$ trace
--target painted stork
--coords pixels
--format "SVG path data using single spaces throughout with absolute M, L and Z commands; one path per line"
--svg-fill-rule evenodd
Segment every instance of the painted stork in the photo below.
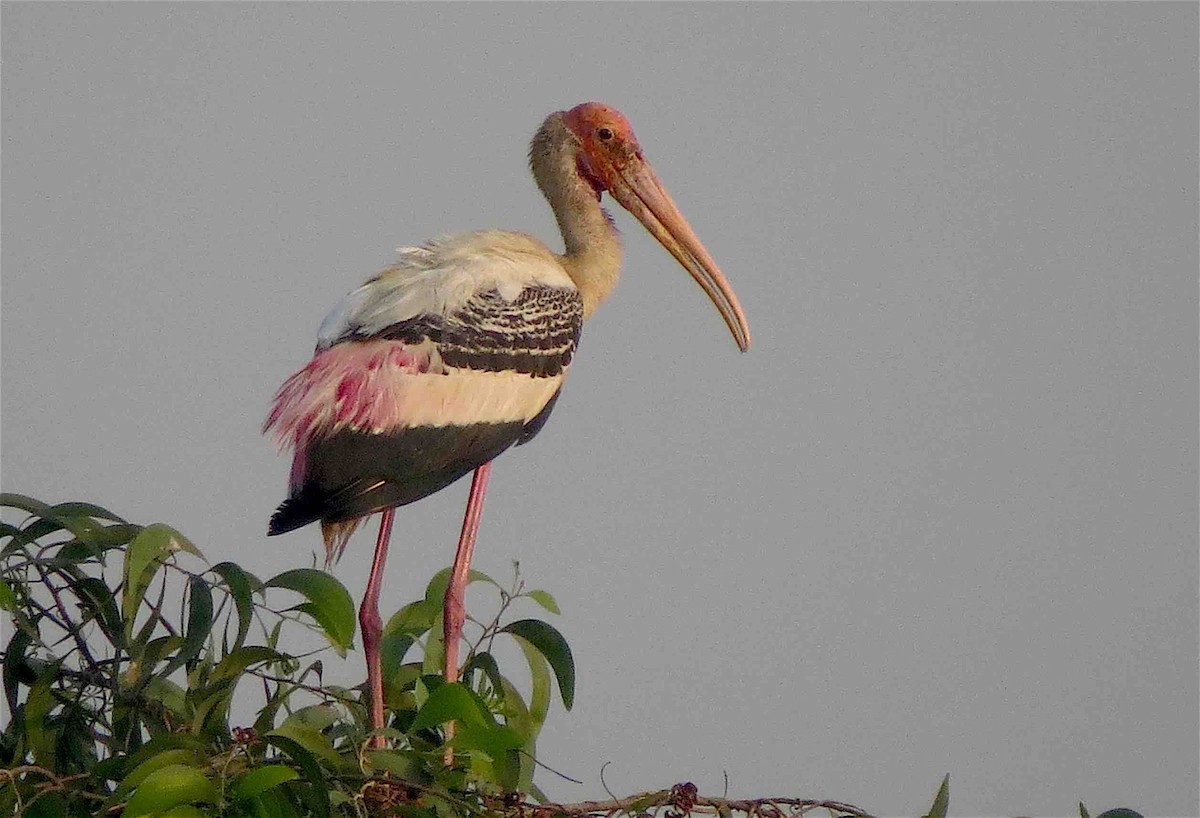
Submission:
M 464 617 L 463 597 L 492 460 L 509 447 L 527 442 L 546 424 L 576 350 L 582 324 L 614 289 L 621 266 L 621 245 L 610 215 L 599 205 L 604 191 L 632 213 L 689 273 L 713 301 L 742 352 L 749 348 L 749 328 L 735 294 L 646 161 L 628 120 L 611 106 L 591 102 L 548 115 L 530 143 L 531 172 L 554 212 L 566 247 L 561 255 L 527 234 L 492 230 L 452 235 L 398 251 L 400 259 L 344 298 L 321 323 L 314 358 L 281 386 L 263 430 L 294 452 L 287 497 L 270 520 L 269 535 L 279 535 L 320 520 L 328 564 L 338 559 L 355 528 L 371 513 L 383 512 L 373 560 L 359 615 L 366 655 L 372 724 L 377 730 L 385 724 L 379 649 L 382 628 L 378 600 L 395 507 L 417 501 L 474 471 L 465 518 L 444 603 L 445 676 L 457 680 L 457 655 Z

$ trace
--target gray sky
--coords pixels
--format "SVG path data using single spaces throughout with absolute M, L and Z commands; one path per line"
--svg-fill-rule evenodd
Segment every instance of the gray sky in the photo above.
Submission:
M 740 356 L 713 307 L 659 246 L 623 211 L 627 271 L 615 295 L 586 328 L 573 373 L 553 418 L 536 442 L 497 461 L 476 565 L 501 577 L 518 558 L 529 581 L 558 595 L 580 672 L 575 711 L 551 714 L 541 758 L 586 784 L 539 778 L 555 799 L 603 797 L 598 770 L 618 793 L 691 780 L 717 794 L 727 771 L 732 795 L 789 794 L 844 799 L 885 814 L 926 808 L 942 773 L 951 772 L 954 814 L 1060 814 L 1125 804 L 1155 815 L 1199 815 L 1197 663 L 1197 5 L 928 5 L 5 5 L 3 11 L 3 488 L 51 500 L 90 499 L 138 521 L 175 523 L 215 560 L 234 559 L 263 576 L 310 562 L 317 530 L 267 540 L 266 519 L 283 495 L 288 465 L 257 432 L 275 388 L 309 356 L 318 322 L 336 300 L 392 258 L 392 248 L 446 232 L 489 226 L 531 231 L 559 247 L 552 217 L 526 173 L 526 144 L 545 113 L 594 98 L 622 108 L 674 197 L 734 284 L 755 332 L 752 352 Z M 401 511 L 385 586 L 385 611 L 411 599 L 454 552 L 466 483 Z M 336 575 L 361 594 L 375 527 L 353 542 Z M 362 678 L 358 653 L 337 671 L 351 683 Z

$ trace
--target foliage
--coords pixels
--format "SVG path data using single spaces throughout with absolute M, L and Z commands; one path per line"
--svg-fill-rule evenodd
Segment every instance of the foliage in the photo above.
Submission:
M 869 818 L 860 808 L 836 801 L 792 798 L 731 799 L 701 796 L 691 783 L 625 797 L 571 804 L 548 803 L 533 781 L 536 741 L 549 709 L 555 682 L 565 708 L 574 702 L 574 666 L 570 649 L 558 630 L 540 619 L 507 620 L 512 605 L 527 600 L 555 615 L 556 600 L 543 590 L 525 590 L 517 569 L 508 587 L 477 571 L 469 578 L 495 591 L 498 611 L 488 620 L 469 619 L 479 631 L 465 656 L 461 683 L 449 684 L 438 674 L 443 655 L 441 613 L 449 570 L 434 575 L 421 598 L 401 608 L 386 622 L 382 643 L 388 749 L 374 749 L 363 691 L 324 683 L 322 654 L 330 650 L 343 657 L 354 641 L 356 620 L 351 594 L 330 574 L 310 568 L 293 569 L 262 581 L 230 561 L 208 566 L 197 546 L 166 524 L 136 525 L 87 502 L 50 505 L 19 495 L 4 494 L 0 506 L 25 515 L 20 525 L 0 521 L 0 604 L 15 625 L 0 660 L 8 722 L 0 734 L 0 811 L 20 816 L 128 816 L 269 818 L 393 815 L 411 818 L 488 815 L 536 818 L 630 815 L 675 818 L 692 814 L 794 818 L 819 810 L 834 816 Z M 515 640 L 530 680 L 526 697 L 492 650 L 500 638 Z M 288 653 L 284 628 L 308 627 L 326 637 L 329 647 L 309 653 Z M 947 818 L 949 807 L 949 776 L 945 777 L 925 818 Z M 231 712 L 249 712 L 248 703 L 259 708 L 250 726 L 231 725 Z M 1142 818 L 1130 809 L 1116 809 L 1097 818 Z
M 0 506 L 29 515 L 19 526 L 0 522 L 0 602 L 15 625 L 3 653 L 3 687 L 10 719 L 0 736 L 0 763 L 9 768 L 0 784 L 0 811 L 31 816 L 116 814 L 135 815 L 317 816 L 367 814 L 383 803 L 402 803 L 410 816 L 479 811 L 483 798 L 538 791 L 533 782 L 535 744 L 549 708 L 554 677 L 566 707 L 573 701 L 574 669 L 570 649 L 555 627 L 536 619 L 506 620 L 513 604 L 525 600 L 556 613 L 558 604 L 545 590 L 525 591 L 517 573 L 508 588 L 478 571 L 470 577 L 496 591 L 499 609 L 492 619 L 477 622 L 460 683 L 447 684 L 436 671 L 441 661 L 441 611 L 449 571 L 438 572 L 421 598 L 392 615 L 384 634 L 388 750 L 370 749 L 370 722 L 360 691 L 324 684 L 321 652 L 293 655 L 284 648 L 285 626 L 302 625 L 324 633 L 332 650 L 343 656 L 355 637 L 356 613 L 350 595 L 333 576 L 311 568 L 292 569 L 263 581 L 230 561 L 208 566 L 196 545 L 166 524 L 135 525 L 94 504 L 65 503 L 52 506 L 20 495 L 2 495 Z M 499 638 L 516 640 L 532 681 L 528 698 L 499 665 L 491 649 Z M 258 698 L 258 713 L 250 726 L 232 726 L 230 713 Z M 458 726 L 447 742 L 447 722 Z

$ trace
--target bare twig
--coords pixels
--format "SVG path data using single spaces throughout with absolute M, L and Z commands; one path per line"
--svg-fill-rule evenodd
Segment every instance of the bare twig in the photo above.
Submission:
M 35 775 L 43 777 L 47 781 L 35 785 L 35 794 L 22 804 L 18 796 L 18 814 L 27 809 L 42 796 L 51 792 L 72 792 L 95 801 L 104 801 L 104 796 L 71 786 L 74 782 L 90 778 L 92 773 L 81 773 L 60 777 L 48 769 L 35 765 L 21 765 L 14 767 L 0 770 L 0 782 L 16 783 L 22 777 Z
M 668 816 L 701 815 L 729 815 L 736 813 L 767 818 L 798 818 L 815 810 L 826 810 L 832 815 L 859 818 L 872 818 L 869 814 L 854 805 L 832 800 L 775 797 L 752 799 L 731 799 L 702 796 L 697 794 L 695 786 L 689 783 L 682 783 L 665 790 L 652 791 L 601 801 L 586 801 L 574 803 L 549 803 L 537 804 L 525 802 L 515 804 L 484 798 L 491 808 L 503 813 L 541 818 L 556 816 L 583 818 L 587 816 L 614 816 L 622 814 L 662 814 L 664 818 Z
M 34 566 L 42 581 L 54 600 L 56 607 L 68 634 L 73 638 L 80 653 L 90 666 L 96 666 L 96 662 L 89 649 L 86 642 L 81 633 L 81 628 L 72 620 L 60 595 L 58 586 L 54 584 L 41 564 L 35 563 Z
M 328 689 L 296 681 L 291 679 L 270 674 L 255 668 L 247 668 L 244 672 L 258 677 L 266 681 L 271 681 L 280 684 L 285 684 L 327 699 L 349 704 L 357 703 L 357 699 L 347 696 L 343 696 Z
M 172 637 L 179 637 L 178 633 L 171 625 L 168 619 L 163 615 L 161 610 L 166 594 L 166 574 L 164 571 L 162 578 L 159 597 L 157 602 L 151 602 L 148 597 L 143 598 L 143 601 L 150 610 L 157 624 L 161 625 Z

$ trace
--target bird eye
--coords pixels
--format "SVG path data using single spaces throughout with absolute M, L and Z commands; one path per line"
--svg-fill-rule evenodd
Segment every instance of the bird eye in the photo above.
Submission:
M 612 130 L 605 127 L 597 129 L 596 134 L 599 139 L 603 141 L 607 141 L 613 138 L 614 134 Z

